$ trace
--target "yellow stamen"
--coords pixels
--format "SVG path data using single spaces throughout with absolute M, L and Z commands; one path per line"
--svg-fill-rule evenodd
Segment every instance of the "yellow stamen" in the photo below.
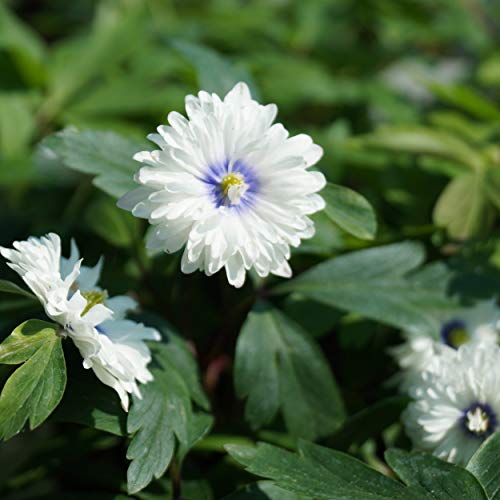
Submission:
M 82 317 L 89 312 L 95 305 L 104 303 L 108 295 L 106 291 L 91 290 L 93 291 L 83 292 L 82 295 L 87 301 L 87 304 L 82 314 Z
M 466 343 L 470 340 L 468 333 L 465 329 L 461 328 L 457 328 L 452 330 L 449 334 L 448 339 L 449 337 L 449 344 L 456 348 Z
M 233 186 L 238 185 L 238 186 L 243 184 L 244 182 L 244 177 L 239 173 L 232 173 L 225 175 L 220 185 L 223 192 L 225 196 L 227 196 L 230 188 Z

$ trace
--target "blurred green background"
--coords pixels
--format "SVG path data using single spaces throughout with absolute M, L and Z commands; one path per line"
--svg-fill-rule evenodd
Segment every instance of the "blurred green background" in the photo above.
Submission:
M 105 253 L 107 262 L 103 282 L 112 294 L 129 290 L 139 292 L 142 305 L 171 321 L 196 349 L 206 386 L 214 404 L 218 428 L 226 432 L 241 431 L 241 406 L 233 399 L 230 367 L 235 335 L 244 317 L 249 284 L 240 295 L 216 277 L 209 280 L 200 275 L 181 276 L 177 256 L 148 259 L 142 241 L 145 225 L 115 208 L 115 198 L 93 187 L 90 177 L 70 169 L 50 149 L 50 135 L 66 127 L 115 132 L 146 145 L 145 136 L 166 119 L 169 110 L 183 111 L 184 95 L 200 90 L 228 90 L 236 77 L 248 82 L 258 100 L 279 105 L 278 119 L 293 133 L 308 132 L 326 151 L 319 165 L 330 181 L 345 185 L 363 194 L 376 209 L 379 227 L 376 241 L 365 242 L 346 235 L 323 214 L 316 215 L 317 235 L 298 250 L 291 261 L 297 272 L 326 257 L 365 246 L 411 239 L 424 241 L 431 257 L 469 255 L 490 266 L 488 273 L 497 273 L 500 262 L 497 215 L 500 204 L 500 38 L 500 1 L 494 0 L 178 0 L 27 1 L 0 2 L 0 245 L 50 231 L 59 233 L 69 248 L 69 239 L 74 236 L 89 264 Z M 66 496 L 86 498 L 92 490 L 112 499 L 124 481 L 124 445 L 116 438 L 68 424 L 52 424 L 0 446 L 0 497 L 12 499 Z M 340 313 L 317 305 L 313 306 L 290 297 L 282 307 L 321 341 L 343 390 L 350 410 L 360 408 L 376 399 L 381 384 L 394 370 L 383 349 L 397 338 L 394 331 L 371 322 L 338 322 Z M 193 477 L 203 474 L 211 484 L 191 498 L 217 498 L 235 488 L 238 476 L 221 454 L 204 452 L 192 460 Z M 1 299 L 0 334 L 5 337 L 18 322 L 34 314 L 26 300 Z M 381 358 L 366 364 L 367 354 L 377 348 Z M 0 277 L 14 280 L 14 274 L 1 265 Z M 339 348 L 349 356 L 349 365 L 338 359 Z M 324 338 L 335 327 L 338 335 Z

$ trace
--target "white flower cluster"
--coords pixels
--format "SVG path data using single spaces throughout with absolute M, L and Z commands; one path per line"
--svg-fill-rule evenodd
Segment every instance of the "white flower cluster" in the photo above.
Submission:
M 148 136 L 161 149 L 136 153 L 134 158 L 143 164 L 134 178 L 140 186 L 125 195 L 117 205 L 138 217 L 147 218 L 154 228 L 149 234 L 147 247 L 173 253 L 184 247 L 181 265 L 182 272 L 190 273 L 198 269 L 210 276 L 224 268 L 229 282 L 237 288 L 243 285 L 247 271 L 253 268 L 261 278 L 271 274 L 289 278 L 292 273 L 288 262 L 291 247 L 297 247 L 302 239 L 314 236 L 314 225 L 309 216 L 325 207 L 324 199 L 316 193 L 327 184 L 322 173 L 308 170 L 321 158 L 323 151 L 308 135 L 289 136 L 288 131 L 279 123 L 273 124 L 278 109 L 274 104 L 264 106 L 253 100 L 246 84 L 238 83 L 224 98 L 202 91 L 196 96 L 186 96 L 187 118 L 174 111 L 168 115 L 169 126 L 159 126 L 158 133 Z M 160 340 L 158 331 L 124 318 L 126 313 L 136 307 L 136 302 L 127 296 L 110 297 L 98 285 L 102 260 L 94 267 L 82 267 L 78 249 L 73 241 L 70 259 L 62 258 L 60 238 L 55 233 L 14 243 L 14 249 L 0 248 L 1 253 L 37 296 L 49 317 L 59 324 L 64 335 L 70 337 L 82 355 L 85 369 L 91 368 L 99 379 L 118 393 L 124 409 L 128 409 L 130 392 L 140 397 L 138 384 L 150 381 L 152 376 L 147 367 L 152 355 L 143 340 Z
M 119 395 L 123 407 L 127 412 L 129 404 L 129 392 L 141 397 L 137 382 L 146 383 L 154 378 L 146 367 L 151 360 L 150 350 L 143 340 L 160 340 L 160 335 L 156 330 L 124 318 L 127 312 L 137 308 L 136 302 L 128 296 L 108 297 L 106 292 L 98 286 L 102 265 L 102 259 L 93 267 L 82 266 L 77 246 L 72 240 L 71 257 L 67 260 L 61 256 L 61 243 L 58 235 L 52 233 L 42 238 L 31 237 L 27 241 L 15 242 L 12 249 L 0 248 L 1 255 L 9 261 L 8 265 L 19 274 L 40 301 L 49 317 L 60 325 L 64 335 L 70 337 L 83 356 L 83 364 L 86 369 L 92 368 L 96 376 L 105 384 L 113 388 Z
M 402 389 L 408 392 L 414 400 L 403 414 L 403 420 L 407 433 L 417 448 L 432 452 L 439 457 L 454 463 L 465 465 L 484 440 L 500 427 L 500 348 L 498 344 L 500 324 L 500 311 L 493 301 L 480 303 L 473 307 L 456 311 L 440 318 L 439 330 L 417 332 L 405 332 L 406 342 L 392 350 L 403 371 Z

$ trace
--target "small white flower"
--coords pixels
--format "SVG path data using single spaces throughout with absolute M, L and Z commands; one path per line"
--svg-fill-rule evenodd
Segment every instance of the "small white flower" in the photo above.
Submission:
M 422 372 L 419 382 L 410 387 L 410 393 L 415 399 L 403 414 L 403 420 L 408 434 L 416 447 L 431 452 L 448 461 L 464 465 L 485 439 L 498 429 L 500 413 L 500 349 L 497 345 L 475 344 L 462 345 L 453 355 L 441 358 L 434 368 L 434 372 Z
M 270 273 L 289 278 L 292 272 L 288 262 L 291 246 L 297 247 L 302 239 L 313 237 L 314 225 L 308 216 L 324 208 L 324 200 L 316 193 L 325 186 L 325 178 L 321 173 L 307 170 L 322 157 L 322 149 L 304 134 L 291 137 L 281 123 L 273 124 L 277 111 L 275 104 L 263 106 L 252 99 L 247 86 L 240 82 L 222 100 L 216 95 L 202 91 L 197 96 L 186 96 L 186 110 L 189 120 L 175 111 L 168 115 L 169 126 L 158 126 L 158 133 L 147 136 L 159 146 L 160 150 L 139 152 L 133 157 L 144 165 L 134 177 L 140 186 L 127 194 L 118 202 L 118 206 L 148 220 L 155 227 L 148 237 L 147 248 L 174 252 L 185 246 L 181 264 L 182 272 L 190 273 L 200 269 L 210 276 L 224 267 L 230 283 L 238 288 L 243 285 L 247 270 L 254 269 L 263 278 Z
M 61 256 L 60 236 L 52 233 L 39 239 L 32 237 L 26 241 L 13 243 L 14 249 L 0 248 L 0 253 L 11 262 L 7 264 L 19 274 L 36 295 L 44 307 L 48 316 L 60 325 L 78 348 L 83 358 L 84 368 L 92 368 L 97 377 L 104 383 L 114 389 L 120 397 L 123 408 L 127 411 L 129 403 L 128 393 L 132 393 L 141 397 L 137 382 L 146 383 L 154 378 L 146 367 L 151 360 L 151 354 L 144 340 L 160 340 L 160 335 L 156 330 L 124 318 L 127 312 L 137 308 L 137 303 L 128 296 L 107 297 L 107 293 L 98 286 L 102 264 L 102 258 L 95 267 L 82 266 L 78 249 L 72 240 L 70 259 L 66 259 Z
M 473 307 L 459 309 L 453 312 L 440 315 L 437 319 L 436 328 L 433 330 L 402 332 L 406 339 L 402 345 L 396 347 L 391 350 L 400 367 L 404 370 L 402 388 L 404 389 L 411 385 L 413 378 L 423 371 L 433 371 L 439 357 L 453 355 L 455 351 L 460 345 L 470 343 L 474 344 L 481 343 L 494 344 L 498 343 L 500 328 L 500 311 L 494 301 L 485 301 L 477 304 Z

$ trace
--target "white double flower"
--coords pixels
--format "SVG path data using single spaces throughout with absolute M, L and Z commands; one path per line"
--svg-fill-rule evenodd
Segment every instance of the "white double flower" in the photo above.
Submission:
M 61 326 L 62 332 L 71 338 L 83 357 L 84 368 L 91 368 L 99 379 L 118 393 L 123 407 L 127 412 L 129 405 L 129 393 L 141 397 L 138 383 L 146 383 L 154 378 L 147 367 L 151 359 L 151 353 L 144 340 L 160 340 L 160 335 L 156 330 L 124 318 L 127 312 L 137 307 L 136 301 L 126 295 L 108 298 L 106 292 L 98 286 L 102 265 L 101 259 L 95 267 L 83 267 L 76 244 L 72 242 L 71 256 L 68 260 L 61 256 L 61 243 L 58 235 L 51 233 L 41 238 L 31 237 L 25 241 L 13 243 L 13 249 L 0 248 L 1 255 L 9 261 L 8 265 L 20 275 L 42 304 L 47 315 Z

